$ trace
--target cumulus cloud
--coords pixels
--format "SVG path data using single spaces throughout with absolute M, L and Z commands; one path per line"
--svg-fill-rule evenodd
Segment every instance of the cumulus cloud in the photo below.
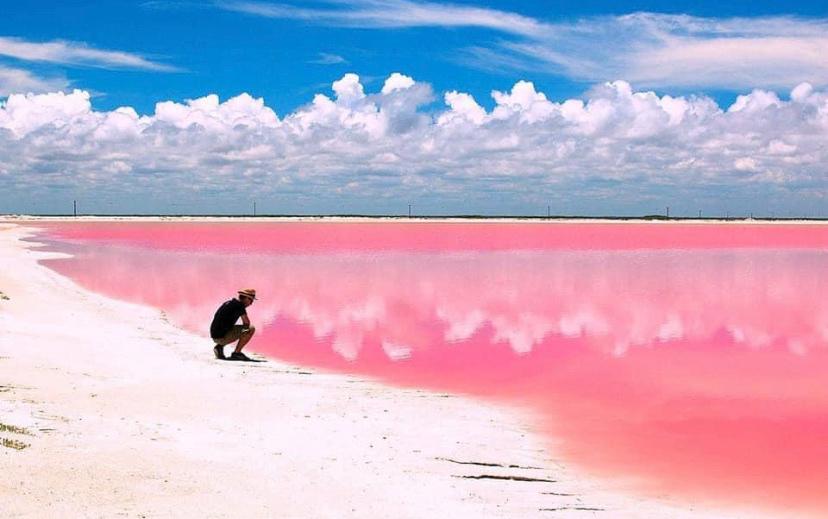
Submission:
M 486 118 L 486 112 L 470 94 L 455 91 L 451 91 L 446 93 L 444 97 L 445 103 L 450 109 L 440 115 L 437 120 L 438 125 L 448 125 L 456 122 L 457 124 L 472 123 L 476 126 L 481 124 Z
M 497 9 L 432 2 L 351 0 L 313 8 L 261 2 L 226 2 L 218 4 L 225 9 L 264 17 L 296 19 L 328 25 L 380 29 L 403 27 L 458 27 L 481 28 L 503 33 L 505 38 L 465 48 L 461 62 L 486 69 L 505 68 L 557 74 L 588 82 L 598 82 L 621 78 L 646 87 L 708 87 L 740 89 L 757 87 L 787 89 L 805 81 L 820 86 L 828 84 L 828 62 L 824 58 L 828 49 L 828 20 L 787 17 L 710 18 L 642 12 L 618 16 L 589 17 L 565 22 L 551 22 Z
M 382 94 L 389 94 L 395 91 L 400 91 L 408 89 L 415 85 L 415 81 L 410 77 L 396 72 L 391 74 L 386 80 L 381 91 Z
M 58 40 L 47 42 L 34 42 L 12 37 L 6 37 L 0 36 L 0 55 L 26 61 L 56 63 L 61 64 L 89 66 L 103 68 L 122 68 L 157 71 L 174 71 L 179 69 L 170 65 L 154 61 L 138 54 L 115 50 L 97 49 L 84 43 Z
M 10 152 L 0 155 L 0 185 L 10 191 L 58 185 L 91 187 L 153 196 L 184 191 L 243 193 L 255 188 L 260 197 L 289 195 L 294 199 L 378 201 L 406 196 L 428 196 L 441 201 L 476 200 L 491 204 L 503 197 L 528 203 L 577 199 L 594 207 L 624 196 L 639 206 L 669 190 L 671 197 L 700 196 L 717 201 L 738 192 L 753 199 L 823 200 L 828 193 L 825 172 L 828 161 L 828 93 L 803 83 L 785 97 L 760 89 L 741 96 L 728 108 L 704 96 L 675 97 L 637 90 L 624 81 L 604 83 L 591 88 L 583 98 L 554 101 L 527 81 L 518 81 L 510 90 L 492 92 L 494 107 L 488 111 L 469 93 L 453 91 L 442 94 L 443 108 L 432 109 L 435 94 L 428 84 L 397 72 L 388 77 L 378 93 L 367 91 L 356 74 L 348 73 L 332 84 L 332 95 L 317 94 L 310 103 L 281 118 L 259 98 L 244 94 L 222 101 L 215 94 L 183 102 L 158 101 L 152 114 L 141 115 L 129 106 L 102 112 L 92 108 L 88 92 L 11 95 L 0 107 L 0 147 Z

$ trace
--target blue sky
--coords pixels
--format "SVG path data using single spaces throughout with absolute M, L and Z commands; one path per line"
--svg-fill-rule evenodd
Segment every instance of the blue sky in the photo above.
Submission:
M 685 204 L 685 214 L 731 209 L 748 213 L 759 198 L 767 211 L 818 214 L 824 202 L 824 157 L 800 136 L 817 127 L 828 68 L 821 50 L 828 49 L 828 5 L 823 2 L 462 2 L 342 0 L 328 2 L 182 1 L 10 3 L 0 18 L 0 97 L 82 89 L 90 99 L 83 125 L 61 108 L 35 124 L 30 114 L 16 123 L 8 106 L 9 148 L 31 154 L 27 163 L 0 164 L 0 186 L 20 195 L 3 200 L 9 211 L 23 211 L 106 189 L 108 202 L 100 206 L 163 212 L 168 206 L 158 202 L 165 172 L 129 158 L 120 168 L 134 175 L 89 180 L 88 169 L 100 167 L 102 156 L 85 155 L 84 175 L 64 159 L 49 161 L 30 131 L 76 124 L 89 134 L 78 149 L 101 147 L 92 128 L 118 107 L 132 107 L 139 116 L 155 117 L 157 102 L 181 103 L 215 94 L 221 102 L 245 92 L 274 111 L 282 130 L 253 118 L 274 134 L 224 135 L 223 146 L 241 146 L 245 150 L 271 148 L 266 158 L 234 159 L 238 169 L 225 171 L 229 191 L 261 193 L 262 205 L 291 212 L 390 212 L 404 198 L 431 212 L 525 213 L 551 199 L 562 212 L 637 214 Z M 351 169 L 338 173 L 295 145 L 308 139 L 292 126 L 293 136 L 276 144 L 289 120 L 320 120 L 318 116 L 299 118 L 319 92 L 345 111 L 327 134 L 354 130 L 354 117 L 373 106 L 382 120 L 379 134 L 361 122 L 376 157 L 389 152 L 397 158 L 363 167 L 351 148 L 338 151 Z M 465 111 L 481 141 L 514 137 L 519 144 L 501 153 L 488 144 L 459 158 L 450 145 L 441 156 L 398 154 L 394 148 L 412 142 L 393 126 L 435 131 L 450 92 L 466 94 L 488 114 L 486 121 Z M 669 157 L 671 144 L 656 139 L 664 130 L 618 131 L 625 116 L 628 125 L 643 124 L 636 93 L 654 92 L 663 123 L 686 139 L 674 151 L 684 162 L 648 162 L 629 150 Z M 593 119 L 605 98 L 612 106 L 614 126 L 602 121 L 604 130 L 565 110 L 513 98 L 495 100 L 492 91 L 510 93 L 519 81 L 532 82 L 530 95 L 563 107 L 566 100 L 594 101 Z M 718 130 L 715 142 L 730 143 L 748 127 L 768 127 L 753 149 L 723 143 L 725 162 L 706 155 L 712 144 L 693 141 L 705 124 Z M 198 150 L 203 161 L 171 176 L 187 185 L 214 180 L 206 169 L 221 146 Z M 594 174 L 588 136 L 610 138 L 614 144 L 603 156 L 625 166 Z M 676 119 L 671 111 L 673 97 L 695 104 L 700 97 L 715 104 L 723 116 L 701 120 L 700 108 Z M 777 96 L 778 102 L 758 94 L 750 124 L 726 113 L 739 96 L 756 90 Z M 178 210 L 214 212 L 221 194 L 185 190 L 190 201 L 177 202 Z M 332 83 L 358 73 L 358 89 L 369 95 L 358 104 L 332 92 Z M 416 87 L 389 88 L 389 95 L 378 94 L 393 72 L 412 79 Z M 790 92 L 804 82 L 813 90 L 808 109 L 793 102 Z M 558 155 L 522 162 L 534 151 L 527 145 L 559 147 Z M 630 83 L 632 93 L 617 89 L 602 93 L 602 84 L 617 80 Z M 161 118 L 135 123 L 144 141 Z M 358 143 L 364 138 L 345 132 L 336 139 Z M 498 106 L 510 103 L 518 109 L 495 116 Z M 54 103 L 39 97 L 32 104 L 54 110 Z M 793 125 L 797 118 L 814 117 L 807 128 Z M 289 183 L 296 197 L 270 186 Z M 254 189 L 243 182 L 245 174 L 263 184 Z M 688 173 L 664 178 L 665 168 Z M 548 187 L 542 197 L 535 192 L 539 181 Z M 166 122 L 181 131 L 191 123 Z M 502 127 L 510 116 L 515 126 L 507 132 Z M 233 210 L 221 203 L 218 212 Z
M 331 82 L 346 72 L 357 72 L 371 84 L 398 70 L 430 82 L 437 91 L 462 89 L 487 103 L 490 90 L 508 88 L 518 79 L 529 79 L 551 97 L 577 97 L 591 84 L 559 74 L 508 70 L 493 71 L 484 69 L 457 54 L 464 49 L 496 40 L 504 35 L 485 28 L 400 27 L 387 29 L 336 27 L 318 21 L 267 18 L 222 9 L 220 3 L 193 1 L 115 1 L 101 2 L 16 2 L 6 5 L 0 21 L 0 34 L 38 42 L 69 40 L 102 49 L 116 49 L 138 54 L 181 69 L 175 73 L 47 64 L 31 67 L 46 74 L 66 75 L 72 86 L 95 92 L 94 106 L 103 110 L 129 104 L 143 113 L 150 112 L 158 99 L 187 99 L 214 92 L 224 98 L 243 92 L 262 97 L 281 115 L 309 101 L 314 92 L 328 90 Z M 569 21 L 584 17 L 627 14 L 641 11 L 711 17 L 755 17 L 775 15 L 821 17 L 828 15 L 826 2 L 766 2 L 742 1 L 671 2 L 657 1 L 617 2 L 588 0 L 576 2 L 453 2 L 457 5 L 487 7 L 552 22 Z M 732 101 L 736 91 L 717 88 L 701 89 L 723 101 Z M 295 6 L 327 5 L 323 2 L 296 2 Z M 687 92 L 686 88 L 660 88 L 664 92 Z M 337 56 L 346 60 L 337 64 Z M 607 44 L 596 40 L 595 46 Z

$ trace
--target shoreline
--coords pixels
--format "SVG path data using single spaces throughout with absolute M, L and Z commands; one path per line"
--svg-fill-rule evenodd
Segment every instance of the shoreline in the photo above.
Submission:
M 6 469 L 0 488 L 0 501 L 12 503 L 3 509 L 12 517 L 127 515 L 225 517 L 249 516 L 312 517 L 550 517 L 549 511 L 565 511 L 567 517 L 758 517 L 755 511 L 736 512 L 621 494 L 555 460 L 546 441 L 528 428 L 532 418 L 520 411 L 459 396 L 385 386 L 375 381 L 291 366 L 272 359 L 262 364 L 228 363 L 214 360 L 207 340 L 169 324 L 158 309 L 117 301 L 83 289 L 37 262 L 60 254 L 38 251 L 30 228 L 0 223 L 0 257 L 6 267 L 0 276 L 0 325 L 5 331 L 0 340 L 0 436 L 25 448 L 0 448 Z
M 513 217 L 459 216 L 412 217 L 404 216 L 284 216 L 220 215 L 203 216 L 177 215 L 130 215 L 126 216 L 108 215 L 0 215 L 0 222 L 23 224 L 27 222 L 163 222 L 167 221 L 220 222 L 295 222 L 299 223 L 322 222 L 367 223 L 464 223 L 468 224 L 481 223 L 562 224 L 584 223 L 601 224 L 716 225 L 828 225 L 828 218 L 755 218 L 745 217 L 717 218 L 669 217 L 550 217 L 538 216 L 534 217 L 518 216 Z

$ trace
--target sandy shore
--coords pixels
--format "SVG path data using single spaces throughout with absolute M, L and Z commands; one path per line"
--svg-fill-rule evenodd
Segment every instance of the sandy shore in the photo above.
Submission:
M 257 364 L 222 362 L 212 358 L 210 341 L 174 327 L 156 310 L 113 300 L 88 292 L 36 262 L 50 255 L 19 239 L 32 234 L 28 227 L 0 222 L 0 451 L 0 509 L 5 517 L 277 517 L 285 518 L 406 517 L 756 517 L 756 513 L 729 513 L 661 500 L 637 498 L 607 491 L 606 485 L 583 477 L 554 459 L 544 440 L 529 431 L 531 417 L 521 412 L 450 395 L 386 387 L 371 381 L 294 367 L 271 361 Z

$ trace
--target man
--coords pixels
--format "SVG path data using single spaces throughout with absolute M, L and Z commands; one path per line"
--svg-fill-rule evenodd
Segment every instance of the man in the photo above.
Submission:
M 255 332 L 255 328 L 251 325 L 245 309 L 252 304 L 256 298 L 256 289 L 243 289 L 238 291 L 238 298 L 234 298 L 223 303 L 216 312 L 210 327 L 211 337 L 215 343 L 214 352 L 217 359 L 225 359 L 223 347 L 233 342 L 238 341 L 234 351 L 230 356 L 230 360 L 252 360 L 241 351 L 251 339 Z M 240 317 L 242 321 L 242 325 L 235 324 Z

